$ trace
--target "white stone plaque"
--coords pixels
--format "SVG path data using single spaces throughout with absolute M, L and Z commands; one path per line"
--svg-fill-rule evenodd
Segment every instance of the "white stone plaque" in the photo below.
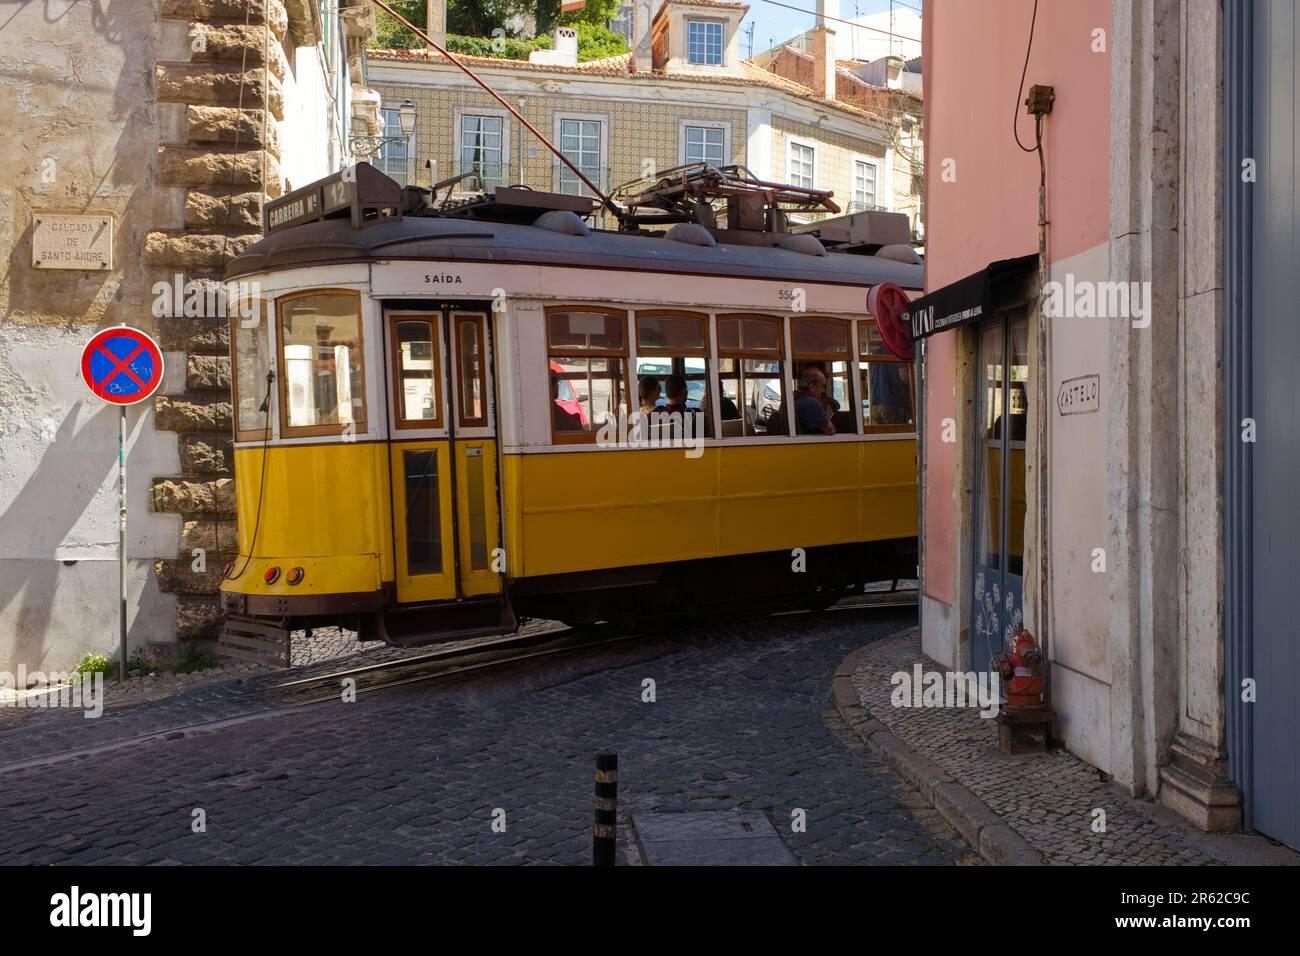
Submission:
M 66 269 L 100 271 L 112 269 L 112 244 L 113 220 L 111 216 L 59 215 L 36 214 L 34 218 L 32 235 L 33 267 L 44 269 Z

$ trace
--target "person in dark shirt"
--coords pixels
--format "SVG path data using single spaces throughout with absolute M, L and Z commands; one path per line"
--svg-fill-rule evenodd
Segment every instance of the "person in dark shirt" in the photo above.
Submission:
M 795 414 L 798 434 L 820 434 L 831 435 L 835 434 L 835 428 L 824 400 L 827 384 L 825 374 L 817 367 L 809 367 L 801 373 L 795 399 Z
M 910 368 L 906 363 L 889 361 L 871 361 L 869 365 L 870 407 L 870 423 L 874 425 L 893 425 L 910 423 L 912 416 L 912 403 L 910 385 Z
M 664 384 L 664 394 L 667 401 L 661 410 L 666 413 L 686 413 L 688 409 L 687 403 L 688 387 L 686 379 L 680 375 L 673 374 L 666 377 Z

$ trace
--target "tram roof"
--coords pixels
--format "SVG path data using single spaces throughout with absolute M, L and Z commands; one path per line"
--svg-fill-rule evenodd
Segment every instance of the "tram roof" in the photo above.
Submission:
M 923 267 L 877 256 L 830 252 L 820 256 L 776 247 L 720 243 L 707 247 L 660 237 L 594 230 L 587 235 L 571 235 L 534 225 L 440 216 L 404 217 L 355 229 L 348 218 L 318 220 L 271 233 L 227 264 L 226 278 L 321 265 L 382 260 L 503 263 L 763 279 L 863 286 L 889 281 L 909 289 L 923 288 Z

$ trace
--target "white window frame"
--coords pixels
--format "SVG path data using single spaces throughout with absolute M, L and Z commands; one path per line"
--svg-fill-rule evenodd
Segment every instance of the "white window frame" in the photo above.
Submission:
M 453 110 L 453 154 L 451 158 L 452 168 L 462 172 L 467 171 L 462 168 L 462 117 L 467 116 L 490 116 L 502 118 L 502 153 L 501 164 L 503 168 L 503 182 L 508 183 L 513 177 L 512 157 L 511 148 L 513 137 L 510 122 L 511 117 L 508 111 L 500 108 L 455 106 Z
M 597 166 L 597 175 L 593 177 L 597 187 L 604 191 L 608 185 L 602 181 L 609 163 L 609 131 L 610 121 L 608 113 L 558 112 L 554 114 L 552 143 L 563 153 L 561 132 L 562 122 L 566 120 L 591 121 L 600 123 L 600 153 Z M 552 180 L 554 192 L 561 193 L 561 167 L 566 168 L 556 157 Z
M 725 67 L 726 59 L 728 39 L 726 21 L 699 17 L 686 18 L 685 28 L 686 38 L 686 63 L 693 67 Z M 691 28 L 694 24 L 705 28 L 704 48 L 706 59 L 708 54 L 708 46 L 707 27 L 717 27 L 720 34 L 719 59 L 715 64 L 707 61 L 697 62 L 691 59 L 690 48 L 690 40 Z
M 881 164 L 879 160 L 871 156 L 860 154 L 854 154 L 851 159 L 850 203 L 856 203 L 858 166 L 860 164 L 871 167 L 874 172 L 874 184 L 873 201 L 870 205 L 887 208 L 887 204 L 880 202 L 883 184 L 881 173 Z
M 414 133 L 402 143 L 404 150 L 405 160 L 401 174 L 404 183 L 409 174 L 412 183 L 417 176 L 416 137 Z M 380 119 L 382 126 L 382 136 L 387 137 L 394 135 L 390 132 L 385 112 L 400 113 L 400 104 L 390 105 L 381 102 L 380 109 Z M 388 175 L 390 159 L 384 153 L 398 144 L 392 143 L 383 143 L 379 149 L 380 171 Z M 399 124 L 396 128 L 396 133 L 400 137 L 400 115 Z
M 820 179 L 818 143 L 816 141 L 794 136 L 788 136 L 785 150 L 786 168 L 786 182 L 792 185 L 800 185 L 793 182 L 793 151 L 796 146 L 812 150 L 812 182 L 808 184 L 809 188 L 818 188 L 817 184 Z
M 719 129 L 723 131 L 723 153 L 722 164 L 730 164 L 733 160 L 732 147 L 731 124 L 725 121 L 707 120 L 692 120 L 684 119 L 679 121 L 678 150 L 678 164 L 682 165 L 688 162 L 686 155 L 688 128 Z

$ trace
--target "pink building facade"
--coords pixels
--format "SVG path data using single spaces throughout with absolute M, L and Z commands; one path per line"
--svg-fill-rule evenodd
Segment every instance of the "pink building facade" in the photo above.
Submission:
M 1237 703 L 1241 650 L 1224 613 L 1239 597 L 1224 572 L 1235 561 L 1223 488 L 1240 448 L 1228 424 L 1224 374 L 1226 201 L 1235 181 L 1225 174 L 1225 103 L 1236 81 L 1225 73 L 1225 11 L 1213 0 L 928 0 L 924 18 L 927 251 L 926 295 L 909 310 L 919 349 L 922 639 L 925 652 L 946 668 L 981 671 L 1021 622 L 1045 645 L 1051 664 L 1049 694 L 1062 744 L 1134 794 L 1150 794 L 1207 830 L 1254 826 L 1295 845 L 1295 787 L 1272 795 L 1240 754 L 1263 747 L 1296 779 L 1296 728 L 1250 742 L 1250 714 Z M 1035 86 L 1051 107 L 1037 122 L 1023 103 Z M 1289 680 L 1300 678 L 1295 653 L 1276 658 Z M 1285 808 L 1272 827 L 1267 805 Z

